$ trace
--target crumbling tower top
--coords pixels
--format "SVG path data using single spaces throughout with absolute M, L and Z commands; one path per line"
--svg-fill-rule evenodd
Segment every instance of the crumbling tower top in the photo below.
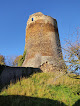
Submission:
M 31 23 L 35 23 L 37 20 L 45 20 L 43 22 L 41 21 L 41 23 L 46 23 L 44 24 L 48 23 L 52 23 L 50 24 L 54 25 L 54 21 L 52 20 L 56 20 L 55 21 L 55 26 L 57 21 L 56 21 L 57 20 L 47 15 L 45 15 L 42 13 L 40 12 L 36 12 L 38 13 L 35 13 L 31 15 L 30 16 L 27 22 L 27 28 Z
M 59 66 L 61 62 L 62 58 L 62 52 L 60 42 L 58 30 L 57 23 L 56 19 L 53 18 L 49 16 L 45 15 L 40 12 L 36 13 L 35 13 L 30 16 L 27 22 L 26 31 L 26 38 L 25 42 L 26 40 L 25 47 L 26 52 L 25 61 L 23 62 L 23 66 L 26 67 L 34 67 L 39 68 L 40 66 L 41 65 L 46 62 L 50 62 L 49 63 L 54 65 L 55 66 Z

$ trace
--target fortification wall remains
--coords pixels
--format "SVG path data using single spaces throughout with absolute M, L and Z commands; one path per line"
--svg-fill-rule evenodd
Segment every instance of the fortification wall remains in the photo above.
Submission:
M 0 64 L 0 72 L 1 70 L 0 77 L 0 87 L 3 86 L 8 85 L 6 84 L 10 84 L 10 82 L 13 82 L 14 83 L 18 80 L 20 80 L 20 78 L 25 77 L 29 77 L 32 73 L 36 72 L 40 72 L 42 71 L 38 68 L 34 68 L 28 67 L 29 68 L 23 67 L 11 67 L 2 65 L 2 67 Z
M 27 22 L 26 31 L 26 36 L 25 40 L 26 42 L 25 46 L 26 54 L 25 60 L 22 66 L 27 67 L 34 67 L 39 68 L 41 64 L 42 66 L 42 64 L 47 61 L 51 64 L 58 66 L 61 64 L 59 64 L 60 60 L 57 64 L 57 61 L 62 59 L 62 54 L 60 42 L 58 30 L 57 23 L 56 19 L 52 18 L 53 17 L 47 16 L 45 15 L 40 12 L 37 13 L 33 14 L 29 17 L 29 18 Z
M 0 64 L 0 85 L 2 85 L 4 86 L 12 81 L 13 82 L 22 77 L 25 77 L 30 75 L 34 72 L 40 72 L 42 70 L 44 73 L 46 69 L 46 72 L 51 70 L 52 71 L 54 70 L 54 66 L 63 66 L 64 62 L 63 61 L 61 48 L 59 36 L 58 32 L 57 21 L 53 18 L 49 16 L 47 16 L 43 14 L 40 12 L 37 13 L 33 14 L 29 17 L 27 24 L 26 31 L 26 40 L 25 38 L 26 43 L 25 45 L 26 55 L 25 60 L 22 66 L 24 67 L 15 67 L 1 66 Z M 50 64 L 43 64 L 47 62 Z M 53 65 L 48 65 L 51 64 Z M 44 67 L 47 66 L 46 68 Z M 30 68 L 33 67 L 35 68 Z M 1 70 L 2 68 L 2 72 Z

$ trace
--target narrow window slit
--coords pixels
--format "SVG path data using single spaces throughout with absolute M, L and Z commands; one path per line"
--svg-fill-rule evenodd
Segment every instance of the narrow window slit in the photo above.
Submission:
M 32 17 L 32 22 L 34 20 Z

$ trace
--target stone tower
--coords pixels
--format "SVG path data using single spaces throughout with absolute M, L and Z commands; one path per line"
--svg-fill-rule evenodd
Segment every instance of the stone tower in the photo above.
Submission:
M 49 16 L 45 15 L 40 12 L 39 12 L 32 14 L 29 18 L 27 22 L 26 33 L 25 46 L 26 54 L 25 59 L 22 66 L 27 67 L 33 67 L 38 68 L 44 63 L 48 62 L 49 64 L 53 64 L 53 66 L 57 66 L 57 67 L 62 65 L 63 63 L 62 52 L 60 42 L 58 30 L 57 23 L 56 19 L 53 18 Z

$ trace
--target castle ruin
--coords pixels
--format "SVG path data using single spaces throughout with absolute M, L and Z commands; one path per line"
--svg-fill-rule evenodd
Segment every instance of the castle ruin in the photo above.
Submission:
M 60 42 L 58 30 L 57 23 L 56 19 L 52 18 L 53 17 L 47 16 L 45 15 L 40 12 L 37 13 L 33 14 L 29 17 L 29 18 L 27 22 L 26 32 L 25 47 L 26 54 L 25 59 L 22 65 L 22 67 L 12 67 L 0 65 L 0 71 L 1 69 L 0 76 L 0 85 L 3 86 L 4 86 L 10 83 L 10 81 L 14 82 L 15 81 L 16 83 L 16 80 L 21 78 L 22 77 L 26 77 L 34 73 L 35 72 L 48 72 L 56 70 L 62 68 L 64 66 L 64 62 L 62 56 L 62 52 Z
M 33 14 L 29 17 L 29 18 L 27 22 L 26 31 L 25 48 L 26 54 L 25 59 L 22 66 L 25 67 L 31 67 L 38 68 L 44 63 L 48 62 L 50 64 L 54 64 L 52 65 L 57 67 L 59 66 L 61 67 L 62 64 L 64 64 L 62 56 L 62 52 L 60 42 L 59 36 L 57 23 L 56 19 L 53 18 L 49 16 L 45 15 L 40 12 L 38 12 Z

